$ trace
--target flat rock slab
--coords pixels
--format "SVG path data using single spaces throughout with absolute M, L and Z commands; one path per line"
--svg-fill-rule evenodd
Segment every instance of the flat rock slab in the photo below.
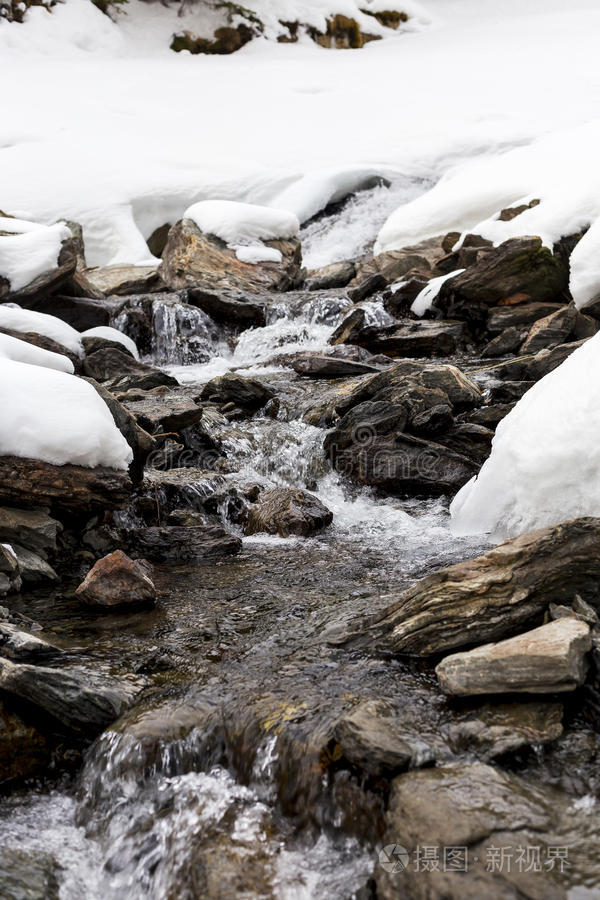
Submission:
M 454 654 L 445 658 L 436 668 L 438 680 L 444 693 L 454 696 L 506 693 L 549 693 L 571 691 L 583 684 L 587 670 L 586 655 L 592 644 L 589 625 L 574 618 L 561 618 L 505 641 L 487 644 L 467 652 Z
M 129 387 L 136 387 L 141 390 L 149 390 L 162 385 L 178 386 L 177 379 L 156 368 L 134 359 L 130 354 L 119 349 L 108 348 L 95 351 L 83 361 L 83 373 L 101 383 L 110 382 L 112 388 L 125 390 Z
M 551 742 L 560 737 L 563 731 L 562 722 L 563 704 L 544 700 L 486 704 L 481 708 L 468 714 L 459 721 L 448 726 L 445 730 L 445 735 L 454 753 L 468 752 L 474 754 L 480 759 L 489 760 L 497 758 L 525 747 Z
M 600 578 L 600 518 L 581 518 L 535 531 L 504 542 L 483 556 L 442 569 L 419 581 L 373 620 L 359 625 L 357 634 L 378 650 L 409 655 L 426 656 L 512 635 L 525 624 L 538 624 L 550 602 L 570 603 L 576 593 L 594 605 L 599 603 L 598 585 Z
M 150 526 L 129 531 L 127 536 L 131 546 L 130 552 L 136 557 L 145 557 L 151 560 L 173 562 L 192 559 L 196 560 L 207 559 L 223 556 L 234 555 L 240 552 L 242 545 L 240 538 L 228 532 L 219 523 L 206 521 L 204 525 L 184 526 Z
M 107 296 L 114 295 L 124 296 L 134 294 L 139 294 L 164 290 L 164 285 L 158 273 L 158 265 L 150 266 L 115 265 L 115 266 L 85 268 L 83 274 L 95 289 Z
M 166 432 L 178 432 L 183 428 L 197 424 L 202 417 L 202 409 L 190 398 L 177 396 L 172 393 L 161 395 L 149 393 L 145 398 L 137 400 L 123 399 L 123 406 L 132 413 L 140 427 L 151 434 L 155 434 L 161 431 Z
M 564 304 L 552 302 L 526 302 L 514 305 L 493 306 L 488 310 L 486 330 L 492 334 L 498 334 L 509 328 L 527 326 L 556 312 L 565 308 Z
M 188 301 L 191 305 L 196 306 L 211 317 L 215 321 L 223 324 L 246 328 L 251 327 L 262 327 L 266 325 L 266 316 L 265 305 L 256 301 L 254 295 L 250 294 L 251 300 L 245 293 L 221 290 L 218 291 L 191 287 L 188 292 Z
M 297 359 L 292 362 L 292 367 L 297 374 L 304 376 L 316 378 L 340 378 L 366 374 L 376 373 L 380 371 L 380 367 L 374 366 L 364 362 L 358 362 L 342 358 L 326 356 L 314 356 Z
M 63 651 L 47 641 L 37 636 L 21 630 L 11 623 L 0 621 L 0 655 L 8 657 L 13 660 L 34 662 L 60 656 Z
M 364 347 L 374 353 L 381 353 L 395 358 L 402 357 L 424 357 L 449 356 L 456 352 L 464 338 L 464 327 L 462 323 L 447 321 L 442 322 L 432 321 L 407 321 L 405 324 L 380 327 L 372 326 L 363 328 L 358 335 L 352 336 L 352 342 Z

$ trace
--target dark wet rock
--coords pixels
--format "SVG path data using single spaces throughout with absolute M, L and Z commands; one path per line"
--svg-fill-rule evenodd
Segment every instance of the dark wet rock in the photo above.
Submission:
M 454 696 L 466 696 L 478 694 L 517 693 L 554 693 L 574 690 L 582 684 L 587 672 L 586 655 L 592 646 L 589 625 L 573 618 L 561 618 L 522 634 L 496 643 L 486 644 L 469 651 L 448 656 L 436 668 L 439 684 L 444 693 Z
M 72 362 L 76 372 L 80 371 L 81 365 L 81 360 L 79 356 L 61 344 L 43 335 L 38 334 L 34 332 L 22 332 L 16 331 L 6 328 L 0 328 L 1 333 L 41 348 L 42 349 L 65 356 Z
M 239 554 L 242 544 L 241 539 L 226 531 L 218 521 L 206 518 L 203 525 L 186 526 L 152 526 L 128 530 L 126 537 L 130 545 L 130 552 L 136 557 L 145 557 L 153 561 L 173 562 L 183 560 L 200 560 Z
M 511 305 L 535 301 L 550 301 L 563 299 L 568 286 L 568 267 L 543 246 L 540 237 L 523 237 L 507 240 L 497 247 L 488 249 L 475 264 L 442 285 L 434 303 L 435 307 L 443 311 L 446 316 L 467 321 L 475 329 L 482 328 L 486 322 L 490 306 L 501 304 Z
M 0 894 L 4 900 L 59 900 L 60 893 L 58 876 L 60 872 L 60 867 L 52 855 L 39 851 L 25 851 L 12 847 L 0 847 Z
M 159 275 L 157 266 L 113 265 L 115 266 L 98 267 L 85 269 L 83 273 L 92 286 L 107 296 L 124 296 L 134 294 L 142 294 L 155 291 L 164 290 L 164 285 Z
M 538 625 L 550 602 L 568 602 L 577 593 L 594 604 L 598 602 L 598 578 L 600 574 L 600 519 L 582 518 L 534 531 L 504 542 L 483 556 L 448 567 L 428 576 L 409 589 L 370 623 L 364 623 L 360 630 L 369 635 L 369 645 L 381 650 L 411 655 L 426 656 L 508 636 L 528 624 Z
M 445 255 L 442 246 L 442 237 L 434 237 L 425 240 L 416 245 L 382 253 L 361 262 L 357 267 L 355 282 L 359 283 L 372 274 L 382 274 L 389 284 L 402 279 L 410 270 L 417 270 L 431 277 L 430 272 L 431 268 L 439 259 Z
M 329 343 L 333 345 L 349 343 L 352 344 L 357 343 L 356 338 L 359 338 L 366 326 L 367 317 L 364 309 L 359 307 L 354 309 L 348 314 L 334 331 L 329 339 Z
M 459 423 L 449 428 L 437 438 L 443 445 L 465 456 L 480 466 L 489 455 L 494 434 L 492 430 L 484 426 L 471 423 Z
M 410 427 L 412 432 L 421 436 L 438 436 L 446 432 L 453 427 L 454 420 L 451 407 L 445 402 L 429 407 L 411 417 Z
M 112 317 L 119 305 L 109 299 L 101 300 L 80 296 L 69 296 L 62 294 L 49 297 L 44 296 L 37 299 L 33 302 L 27 304 L 28 308 L 34 309 L 58 317 L 79 331 L 84 331 L 93 327 L 110 325 Z
M 239 261 L 234 252 L 216 237 L 203 233 L 193 221 L 185 218 L 171 228 L 159 272 L 170 289 L 198 287 L 204 290 L 235 290 L 256 293 L 267 290 L 282 291 L 292 287 L 300 278 L 301 252 L 298 239 L 266 241 L 266 246 L 279 250 L 282 255 L 281 263 L 267 262 L 249 264 Z
M 119 349 L 106 349 L 99 350 L 84 359 L 83 370 L 86 375 L 101 383 L 110 382 L 111 388 L 123 390 L 133 387 L 143 390 L 150 390 L 161 385 L 178 385 L 177 379 L 145 363 L 135 360 L 128 354 Z
M 481 358 L 491 358 L 500 357 L 516 353 L 521 346 L 527 335 L 527 330 L 520 326 L 513 326 L 504 330 L 485 345 L 481 351 Z
M 54 657 L 60 656 L 62 651 L 49 642 L 35 635 L 22 630 L 17 626 L 5 621 L 0 621 L 0 655 L 12 660 L 36 663 Z
M 366 362 L 361 362 L 330 356 L 310 356 L 297 359 L 292 362 L 292 368 L 300 375 L 316 378 L 340 378 L 379 372 L 378 367 L 370 365 Z
M 515 402 L 510 402 L 502 404 L 491 404 L 472 411 L 468 415 L 468 421 L 474 424 L 483 426 L 490 429 L 495 429 L 500 421 L 514 408 Z
M 123 352 L 135 359 L 134 355 L 129 348 L 119 341 L 109 339 L 97 336 L 82 336 L 82 342 L 86 355 L 90 356 L 97 351 L 111 349 Z
M 412 305 L 415 299 L 428 284 L 428 278 L 418 273 L 408 272 L 404 283 L 392 290 L 385 292 L 382 299 L 384 307 L 391 315 L 400 318 L 406 317 L 409 313 Z
M 535 381 L 506 381 L 491 386 L 489 390 L 489 397 L 492 403 L 507 404 L 520 400 L 524 395 L 533 385 Z
M 454 354 L 464 341 L 464 325 L 458 322 L 444 321 L 406 320 L 395 325 L 383 326 L 370 326 L 362 328 L 359 334 L 353 337 L 351 342 L 367 348 L 374 353 L 382 353 L 392 357 L 424 357 L 447 356 Z
M 560 345 L 550 350 L 542 350 L 533 356 L 520 356 L 513 359 L 490 366 L 486 371 L 490 375 L 496 378 L 508 381 L 527 381 L 534 382 L 540 379 L 560 365 L 577 349 L 584 344 L 585 340 Z
M 534 354 L 543 349 L 551 349 L 556 346 L 567 342 L 574 329 L 578 314 L 574 306 L 563 306 L 557 311 L 537 321 L 532 325 L 526 338 L 521 347 L 521 355 Z
M 192 305 L 197 306 L 210 316 L 214 321 L 226 324 L 245 328 L 252 327 L 263 327 L 266 323 L 266 315 L 265 306 L 254 299 L 254 293 L 249 296 L 245 293 L 223 290 L 212 290 L 199 287 L 191 287 L 188 292 L 188 302 Z
M 55 293 L 68 279 L 75 270 L 77 263 L 77 255 L 79 248 L 79 243 L 76 236 L 71 235 L 62 241 L 61 248 L 55 266 L 38 276 L 28 284 L 16 291 L 11 291 L 10 284 L 6 279 L 0 279 L 0 300 L 9 300 L 28 308 L 41 296 L 47 296 Z
M 11 543 L 15 542 L 37 553 L 56 550 L 57 535 L 63 530 L 60 522 L 50 517 L 45 509 L 24 509 L 0 507 L 0 542 Z
M 54 668 L 10 662 L 0 658 L 0 691 L 23 700 L 40 713 L 51 717 L 61 729 L 65 728 L 91 736 L 100 732 L 120 715 L 141 690 L 142 682 L 98 674 L 82 667 Z
M 244 377 L 235 373 L 226 373 L 225 375 L 214 378 L 205 385 L 200 395 L 200 400 L 209 400 L 219 403 L 227 403 L 232 402 L 238 406 L 248 409 L 257 409 L 263 406 L 274 396 L 274 392 L 260 381 L 253 378 Z
M 278 534 L 284 538 L 293 534 L 307 536 L 329 525 L 333 519 L 333 514 L 317 497 L 303 490 L 282 487 L 262 492 L 259 497 L 258 502 L 250 507 L 244 532 L 249 535 L 259 533 Z
M 513 305 L 507 305 L 493 306 L 488 310 L 486 328 L 490 334 L 498 334 L 509 328 L 517 328 L 529 326 L 533 323 L 550 315 L 564 308 L 564 304 L 553 302 L 526 302 Z
M 102 467 L 91 468 L 73 465 L 55 466 L 38 460 L 6 456 L 0 458 L 0 504 L 16 504 L 29 508 L 48 507 L 52 510 L 74 512 L 88 512 L 95 509 L 115 508 L 124 505 L 128 498 L 132 487 L 130 479 L 126 472 Z
M 22 582 L 20 575 L 17 557 L 11 546 L 6 544 L 0 544 L 0 596 L 8 594 L 20 590 Z
M 165 471 L 148 470 L 141 488 L 138 492 L 139 502 L 135 509 L 148 524 L 158 524 L 158 518 L 162 522 L 166 516 L 168 523 L 176 525 L 201 525 L 206 523 L 205 514 L 216 514 L 224 509 L 228 518 L 237 519 L 236 512 L 241 508 L 240 491 L 228 483 L 223 476 L 214 472 L 188 467 Z M 178 511 L 178 519 L 172 519 L 173 511 Z M 188 519 L 192 513 L 195 520 Z
M 13 542 L 11 546 L 17 558 L 19 569 L 19 573 L 24 584 L 29 584 L 51 583 L 59 581 L 59 577 L 54 570 L 45 559 L 32 551 Z
M 455 366 L 451 365 L 427 365 L 418 372 L 420 378 L 427 387 L 442 390 L 448 397 L 455 411 L 459 412 L 470 409 L 480 404 L 482 399 L 481 391 L 471 379 Z
M 387 279 L 380 273 L 374 273 L 366 278 L 354 287 L 348 289 L 348 295 L 352 302 L 356 304 L 360 303 L 375 294 L 382 291 L 387 287 L 388 283 Z
M 351 261 L 344 261 L 330 264 L 319 269 L 307 271 L 304 286 L 307 290 L 325 290 L 335 288 L 344 288 L 356 276 L 356 265 Z
M 49 752 L 46 740 L 42 733 L 26 722 L 12 709 L 7 706 L 4 700 L 0 700 L 0 784 L 4 785 L 7 782 L 19 781 L 41 774 L 47 766 L 49 761 Z M 0 874 L 0 896 L 4 896 L 2 892 L 4 885 Z M 2 872 L 2 865 L 0 860 L 0 873 Z
M 355 708 L 339 718 L 334 727 L 333 735 L 342 756 L 347 762 L 372 776 L 384 776 L 408 769 L 420 768 L 435 762 L 435 753 L 426 742 L 407 732 L 405 724 L 396 715 L 390 704 L 382 700 L 373 699 L 360 702 Z
M 76 596 L 88 605 L 102 608 L 129 607 L 145 607 L 154 604 L 156 597 L 156 589 L 145 568 L 139 561 L 132 561 L 122 550 L 117 550 L 96 562 L 76 591 Z
M 387 900 L 405 897 L 420 900 L 443 897 L 447 900 L 480 900 L 485 897 L 519 900 L 524 897 L 542 900 L 567 900 L 571 871 L 576 871 L 579 880 L 594 871 L 596 861 L 589 855 L 599 829 L 595 822 L 578 832 L 573 845 L 573 821 L 570 796 L 540 785 L 536 786 L 484 763 L 474 762 L 454 764 L 402 774 L 394 780 L 387 819 L 387 831 L 381 844 L 398 844 L 408 852 L 407 866 L 401 868 L 377 866 L 377 896 Z M 435 846 L 440 863 L 426 868 L 415 863 L 415 853 L 424 845 Z M 520 849 L 527 847 L 540 848 L 538 865 L 517 864 Z M 551 849 L 568 846 L 568 867 L 552 860 Z M 504 849 L 504 866 L 498 854 L 499 847 Z M 456 847 L 459 851 L 452 866 L 452 852 Z M 509 855 L 512 864 L 505 863 Z
M 109 408 L 116 426 L 123 435 L 133 452 L 133 459 L 129 468 L 129 473 L 133 482 L 137 483 L 142 479 L 145 465 L 149 455 L 156 449 L 156 442 L 149 432 L 152 428 L 143 427 L 139 424 L 133 412 L 124 405 L 109 391 L 93 378 L 86 377 L 85 380 L 91 384 Z
M 562 723 L 563 707 L 561 703 L 531 701 L 486 705 L 461 717 L 459 721 L 446 727 L 445 734 L 453 751 L 457 753 L 465 752 L 473 753 L 481 760 L 492 760 L 529 746 L 536 746 L 554 741 L 561 736 L 563 729 Z
M 476 264 L 488 251 L 489 247 L 467 246 L 464 245 L 456 250 L 452 250 L 450 253 L 438 260 L 433 271 L 437 275 L 449 274 L 459 269 L 465 269 Z
M 141 399 L 125 399 L 123 404 L 134 417 L 140 427 L 151 433 L 155 434 L 160 431 L 169 432 L 178 432 L 182 429 L 198 424 L 202 417 L 202 409 L 191 398 L 174 393 L 157 394 L 152 392 L 140 392 L 136 395 Z
M 85 263 L 82 267 L 78 262 L 78 267 L 61 288 L 61 292 L 63 295 L 96 300 L 102 300 L 106 297 L 103 292 L 93 285 L 91 281 L 84 275 Z

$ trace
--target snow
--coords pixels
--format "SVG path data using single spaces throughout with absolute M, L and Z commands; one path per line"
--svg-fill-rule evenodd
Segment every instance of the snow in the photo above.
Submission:
M 15 292 L 25 287 L 41 275 L 56 267 L 62 241 L 72 236 L 70 230 L 66 224 L 60 222 L 50 226 L 41 226 L 15 234 L 0 237 L 0 277 L 6 278 L 10 282 L 11 290 Z M 11 221 L 2 218 L 2 222 Z
M 421 316 L 432 307 L 434 301 L 437 296 L 442 285 L 448 280 L 462 273 L 465 269 L 461 268 L 434 278 L 430 280 L 417 296 L 411 306 L 411 311 L 416 315 Z
M 113 23 L 87 0 L 68 0 L 51 11 L 31 7 L 23 25 L 0 22 L 0 58 L 19 90 L 3 92 L 0 207 L 8 213 L 49 224 L 62 217 L 82 223 L 89 265 L 147 260 L 146 239 L 156 227 L 179 220 L 188 206 L 201 200 L 231 200 L 283 208 L 304 221 L 334 198 L 359 187 L 372 175 L 421 181 L 423 188 L 445 175 L 450 179 L 468 159 L 491 165 L 484 193 L 464 175 L 464 228 L 470 227 L 521 196 L 539 195 L 534 181 L 543 146 L 528 169 L 532 177 L 514 177 L 499 197 L 492 162 L 562 130 L 570 136 L 572 180 L 583 161 L 590 177 L 589 220 L 596 212 L 595 167 L 600 141 L 592 123 L 600 107 L 600 75 L 596 62 L 600 15 L 597 0 L 507 0 L 500 6 L 496 0 L 425 0 L 430 24 L 413 20 L 401 31 L 356 51 L 324 50 L 307 39 L 292 45 L 257 39 L 232 56 L 216 57 L 173 53 L 168 48 L 171 33 L 182 30 L 198 31 L 203 4 L 189 4 L 179 17 L 178 7 L 130 0 L 126 12 Z M 410 227 L 412 244 L 418 230 L 440 233 L 453 225 L 459 210 L 443 209 L 448 228 L 440 220 Z M 289 2 L 295 11 L 307 12 L 310 1 Z M 282 15 L 283 0 L 269 7 L 274 18 Z M 328 6 L 340 13 L 352 0 Z M 338 259 L 353 252 L 336 245 Z M 311 14 L 326 8 L 315 0 Z M 499 48 L 506 48 L 506 60 L 499 59 Z M 488 200 L 482 210 L 478 196 Z
M 19 332 L 31 332 L 48 337 L 79 356 L 83 356 L 83 347 L 80 334 L 76 330 L 60 319 L 51 315 L 22 308 L 16 304 L 0 304 L 0 327 Z
M 543 526 L 581 516 L 600 516 L 600 445 L 598 441 L 600 430 L 600 333 L 575 351 L 564 363 L 533 386 L 499 424 L 493 441 L 491 454 L 478 475 L 462 488 L 450 505 L 454 531 L 459 534 L 490 533 L 496 539 L 512 536 Z
M 192 205 L 184 213 L 184 217 L 193 220 L 203 233 L 215 235 L 236 251 L 237 258 L 244 262 L 253 263 L 264 261 L 280 262 L 282 257 L 280 251 L 264 246 L 263 241 L 291 238 L 296 237 L 299 231 L 299 220 L 293 213 L 254 204 L 218 200 L 200 202 Z
M 35 366 L 57 370 L 72 375 L 74 371 L 73 363 L 64 355 L 45 350 L 25 341 L 0 333 L 0 359 L 8 360 L 25 363 Z
M 110 326 L 96 326 L 81 333 L 81 337 L 97 337 L 119 343 L 126 347 L 133 355 L 135 359 L 139 359 L 139 354 L 137 346 L 133 340 L 122 332 L 117 329 Z
M 102 465 L 117 469 L 126 469 L 132 458 L 132 451 L 115 425 L 109 409 L 90 384 L 65 372 L 4 358 L 0 354 L 0 454 L 41 460 L 56 465 L 74 464 L 89 467 Z

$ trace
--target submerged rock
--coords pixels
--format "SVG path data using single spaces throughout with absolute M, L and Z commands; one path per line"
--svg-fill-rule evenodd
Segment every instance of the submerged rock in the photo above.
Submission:
M 560 618 L 543 626 L 498 643 L 486 644 L 468 652 L 454 654 L 445 658 L 436 668 L 439 683 L 444 693 L 456 696 L 517 692 L 522 693 L 549 693 L 571 691 L 583 684 L 587 670 L 586 655 L 592 646 L 589 625 L 574 618 Z
M 0 894 L 4 900 L 59 900 L 60 893 L 58 876 L 61 868 L 51 854 L 38 851 L 25 851 L 11 847 L 0 847 Z
M 278 534 L 283 537 L 295 534 L 307 536 L 327 526 L 332 522 L 333 514 L 318 498 L 307 492 L 291 488 L 274 488 L 260 494 L 258 502 L 250 507 L 244 532 L 249 535 L 264 532 L 271 534 Z
M 156 589 L 141 563 L 131 560 L 122 550 L 117 550 L 96 562 L 76 591 L 76 595 L 85 603 L 91 606 L 110 608 L 125 606 L 146 606 L 154 604 L 156 597 Z
M 480 759 L 491 760 L 519 750 L 525 747 L 549 743 L 560 737 L 563 731 L 562 723 L 563 707 L 561 703 L 541 702 L 524 702 L 502 703 L 489 704 L 463 717 L 457 722 L 446 727 L 445 734 L 454 752 L 459 753 L 463 751 L 473 753 Z

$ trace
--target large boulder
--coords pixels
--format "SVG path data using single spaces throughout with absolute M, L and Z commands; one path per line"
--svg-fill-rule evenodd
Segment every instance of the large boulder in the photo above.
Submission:
M 176 290 L 188 287 L 196 287 L 209 291 L 224 289 L 258 293 L 266 290 L 283 291 L 293 286 L 300 279 L 301 251 L 298 239 L 266 241 L 266 246 L 279 251 L 282 256 L 281 262 L 262 262 L 251 264 L 240 261 L 233 250 L 229 249 L 223 241 L 211 235 L 203 233 L 191 219 L 183 219 L 171 228 L 159 271 L 168 288 Z
M 96 562 L 76 591 L 76 595 L 87 605 L 104 608 L 127 607 L 143 607 L 155 604 L 156 589 L 141 563 L 130 559 L 123 551 L 117 550 Z
M 360 625 L 359 634 L 368 635 L 369 644 L 379 649 L 407 655 L 426 656 L 508 636 L 528 623 L 539 624 L 550 602 L 567 603 L 578 593 L 594 605 L 600 604 L 600 518 L 582 518 L 534 531 L 504 542 L 483 556 L 445 568 L 426 577 L 407 590 L 372 621 Z
M 421 357 L 449 356 L 455 353 L 464 340 L 464 326 L 461 322 L 400 320 L 397 324 L 385 326 L 365 326 L 363 316 L 356 327 L 348 316 L 330 339 L 331 343 L 353 343 L 365 348 L 374 353 L 381 353 L 395 358 L 406 357 L 410 358 Z
M 481 329 L 486 321 L 490 307 L 500 304 L 506 305 L 526 303 L 533 301 L 558 301 L 565 297 L 568 286 L 568 267 L 564 261 L 554 256 L 548 248 L 544 247 L 539 237 L 522 237 L 508 240 L 482 254 L 474 265 L 470 266 L 463 272 L 444 282 L 433 304 L 448 317 L 466 321 L 476 330 Z
M 64 225 L 62 239 L 59 252 L 54 265 L 25 285 L 16 289 L 4 278 L 0 277 L 0 300 L 9 300 L 29 308 L 39 297 L 46 296 L 56 292 L 69 278 L 76 268 L 80 243 L 77 237 Z M 17 237 L 29 237 L 29 235 L 20 235 Z M 59 228 L 58 224 L 51 228 Z M 6 240 L 15 239 L 10 236 Z M 36 235 L 36 231 L 29 233 Z M 49 232 L 51 229 L 43 229 Z
M 589 625 L 573 617 L 564 617 L 510 639 L 483 645 L 472 650 L 447 656 L 435 669 L 443 692 L 453 696 L 506 693 L 549 693 L 571 691 L 583 684 L 587 669 L 585 657 L 592 645 Z
M 250 508 L 244 532 L 249 535 L 263 532 L 287 537 L 293 534 L 308 536 L 332 523 L 333 515 L 318 498 L 307 492 L 291 488 L 274 488 L 260 494 L 258 502 Z

